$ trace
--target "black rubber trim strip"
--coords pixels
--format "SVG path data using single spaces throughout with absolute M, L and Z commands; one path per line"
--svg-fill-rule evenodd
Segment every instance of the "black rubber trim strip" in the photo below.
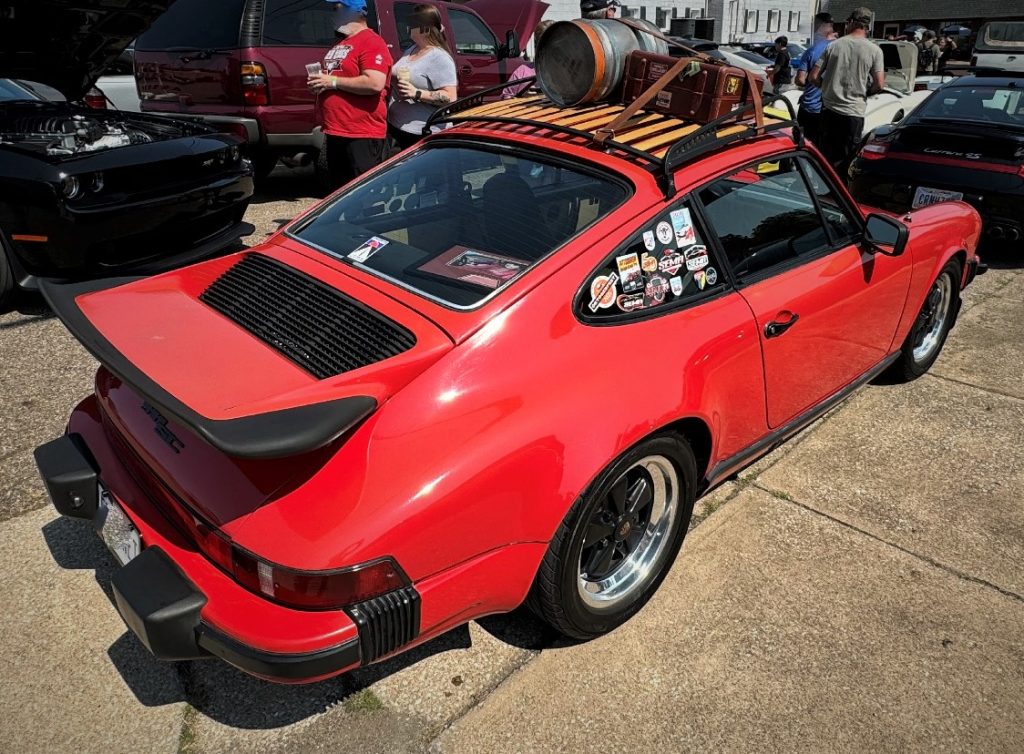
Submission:
M 198 632 L 199 636 L 198 643 L 202 649 L 236 667 L 255 675 L 289 681 L 306 680 L 336 673 L 352 666 L 360 664 L 361 660 L 359 639 L 352 639 L 341 644 L 312 652 L 291 654 L 273 653 L 257 649 L 239 642 L 205 623 L 201 623 Z
M 900 351 L 892 354 L 849 384 L 790 421 L 770 433 L 760 440 L 735 454 L 717 463 L 708 473 L 701 488 L 701 494 L 732 474 L 783 444 L 792 436 L 842 401 L 858 389 L 878 376 L 900 357 Z
M 45 299 L 70 332 L 95 358 L 120 379 L 132 386 L 164 415 L 187 427 L 220 451 L 238 458 L 266 459 L 295 456 L 321 448 L 336 439 L 371 414 L 377 407 L 376 399 L 365 396 L 355 396 L 298 407 L 227 420 L 215 420 L 202 416 L 169 393 L 134 365 L 103 336 L 82 312 L 75 301 L 78 296 L 113 288 L 141 279 L 135 276 L 84 281 L 79 283 L 60 283 L 44 279 L 40 283 L 40 289 Z

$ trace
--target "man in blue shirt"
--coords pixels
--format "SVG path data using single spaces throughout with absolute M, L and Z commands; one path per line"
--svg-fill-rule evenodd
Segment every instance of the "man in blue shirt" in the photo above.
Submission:
M 796 85 L 804 89 L 799 101 L 798 120 L 806 138 L 817 145 L 821 143 L 821 127 L 822 95 L 820 87 L 811 84 L 807 81 L 808 75 L 834 37 L 832 17 L 828 12 L 822 12 L 815 15 L 815 31 L 813 44 L 806 50 L 796 63 Z

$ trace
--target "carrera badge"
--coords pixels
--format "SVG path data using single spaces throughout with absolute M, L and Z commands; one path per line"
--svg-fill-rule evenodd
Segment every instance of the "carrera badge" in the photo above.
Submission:
M 143 411 L 154 421 L 155 425 L 154 429 L 156 433 L 175 453 L 179 453 L 184 447 L 183 442 L 167 427 L 167 419 L 153 406 L 146 401 L 142 406 Z

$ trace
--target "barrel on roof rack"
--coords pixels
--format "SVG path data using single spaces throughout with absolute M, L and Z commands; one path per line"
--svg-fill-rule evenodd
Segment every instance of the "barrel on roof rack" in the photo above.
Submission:
M 618 21 L 609 20 L 581 20 L 556 22 L 541 36 L 536 54 L 537 82 L 546 96 L 558 105 L 569 106 L 614 98 L 622 82 L 629 53 L 636 50 L 668 54 L 668 44 L 654 35 L 661 33 L 656 27 L 644 21 L 634 20 L 635 24 L 649 28 L 653 33 L 646 33 Z

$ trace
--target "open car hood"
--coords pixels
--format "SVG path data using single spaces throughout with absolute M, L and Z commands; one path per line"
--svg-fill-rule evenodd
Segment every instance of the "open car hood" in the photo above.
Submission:
M 883 52 L 886 80 L 886 86 L 905 94 L 913 93 L 917 71 L 918 49 L 915 43 L 905 41 L 882 41 L 878 43 Z
M 4 4 L 0 24 L 0 77 L 22 79 L 51 86 L 73 101 L 79 100 L 132 41 L 143 32 L 172 4 L 173 0 L 14 0 Z
M 467 7 L 481 16 L 503 43 L 508 30 L 515 31 L 523 50 L 529 38 L 548 7 L 547 3 L 536 0 L 469 0 Z

